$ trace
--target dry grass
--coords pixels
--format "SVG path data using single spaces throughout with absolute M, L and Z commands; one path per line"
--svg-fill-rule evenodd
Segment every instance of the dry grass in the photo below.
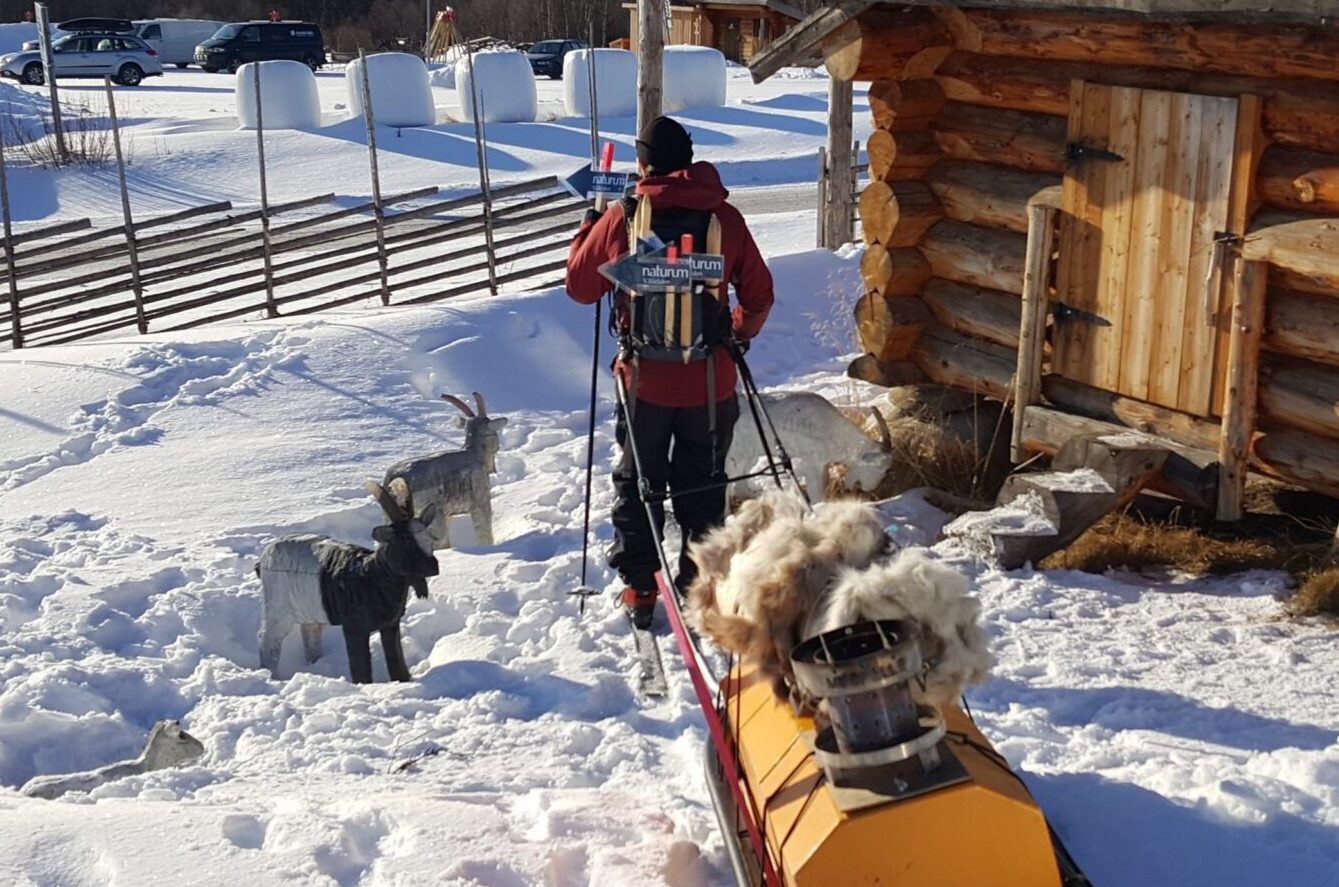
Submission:
M 1339 617 L 1339 566 L 1316 570 L 1304 577 L 1297 591 L 1288 602 L 1287 609 L 1292 615 L 1304 617 L 1326 615 Z

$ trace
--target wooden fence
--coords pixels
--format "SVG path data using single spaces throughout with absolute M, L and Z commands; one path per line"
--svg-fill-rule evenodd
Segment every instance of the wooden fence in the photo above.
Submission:
M 828 202 L 829 190 L 834 187 L 841 187 L 834 179 L 828 160 L 828 153 L 825 147 L 818 148 L 817 230 L 816 245 L 821 248 L 829 245 L 829 238 L 826 230 L 827 220 L 824 209 Z M 859 163 L 861 142 L 855 141 L 851 155 L 856 161 L 851 167 L 850 181 L 845 207 L 851 218 L 852 239 L 858 239 L 857 227 L 859 223 L 858 202 L 863 181 L 868 181 L 869 162 Z
M 96 228 L 86 219 L 14 231 L 9 198 L 3 127 L 0 131 L 0 212 L 3 216 L 3 257 L 8 293 L 7 308 L 0 311 L 0 330 L 13 348 L 66 343 L 133 327 L 141 333 L 175 331 L 231 318 L 306 314 L 362 301 L 379 300 L 381 305 L 423 303 L 479 291 L 497 292 L 500 286 L 522 280 L 538 288 L 559 284 L 571 237 L 587 203 L 573 198 L 552 176 L 492 188 L 485 163 L 486 141 L 482 126 L 476 125 L 480 190 L 446 197 L 435 186 L 383 198 L 378 171 L 376 137 L 365 65 L 363 81 L 372 199 L 341 206 L 331 193 L 283 204 L 268 203 L 260 65 L 255 76 L 259 207 L 236 213 L 230 202 L 213 203 L 147 219 L 132 216 L 111 81 L 105 81 L 108 116 L 121 192 L 123 224 Z
M 495 291 L 500 285 L 524 279 L 541 286 L 559 283 L 570 238 L 587 204 L 560 189 L 555 178 L 547 177 L 492 189 L 488 200 L 479 192 L 439 200 L 436 187 L 389 196 L 382 200 L 388 290 L 381 290 L 381 259 L 372 202 L 332 208 L 333 194 L 269 206 L 270 261 L 266 260 L 260 209 L 234 213 L 230 203 L 212 204 L 137 222 L 129 239 L 123 225 L 93 230 L 87 219 L 16 233 L 6 243 L 5 260 L 12 290 L 8 310 L 0 311 L 0 324 L 9 324 L 9 341 L 16 347 L 70 342 L 116 330 L 171 331 L 249 315 L 297 315 L 374 299 L 384 304 L 424 303 L 472 292 Z M 485 239 L 485 219 L 490 216 L 494 238 Z

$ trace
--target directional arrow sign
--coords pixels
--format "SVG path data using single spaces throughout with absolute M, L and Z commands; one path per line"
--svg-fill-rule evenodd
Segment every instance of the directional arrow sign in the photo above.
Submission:
M 602 196 L 611 199 L 621 199 L 628 187 L 633 174 L 626 172 L 596 171 L 587 166 L 583 166 L 563 180 L 561 184 L 578 198 L 591 199 Z
M 660 255 L 628 255 L 616 261 L 607 263 L 599 268 L 600 273 L 617 286 L 639 294 L 685 288 L 697 281 L 718 281 L 724 278 L 724 260 L 722 255 L 700 254 L 686 254 L 672 262 Z

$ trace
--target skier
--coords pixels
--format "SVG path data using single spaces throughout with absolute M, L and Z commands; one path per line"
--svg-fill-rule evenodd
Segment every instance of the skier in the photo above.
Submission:
M 730 348 L 743 349 L 762 328 L 773 302 L 773 280 L 739 211 L 729 204 L 716 167 L 704 161 L 694 162 L 691 137 L 678 122 L 662 115 L 644 126 L 636 141 L 640 178 L 633 197 L 614 204 L 602 215 L 590 209 L 571 246 L 565 284 L 570 297 L 581 304 L 594 304 L 611 288 L 598 267 L 621 258 L 652 233 L 666 244 L 690 246 L 690 252 L 723 254 L 725 274 L 721 282 L 697 281 L 691 290 L 691 316 L 681 296 L 667 311 L 667 294 L 619 295 L 614 319 L 620 335 L 620 354 L 615 363 L 616 382 L 625 386 L 638 457 L 653 495 L 652 510 L 660 530 L 664 516 L 662 498 L 668 490 L 684 540 L 679 560 L 678 589 L 685 590 L 695 573 L 686 545 L 723 521 L 725 511 L 724 464 L 739 410 L 735 394 L 737 375 Z M 616 537 L 607 559 L 625 583 L 622 601 L 637 628 L 650 628 L 658 595 L 654 576 L 660 565 L 627 438 L 627 419 L 619 412 L 615 436 L 622 450 L 614 469 L 615 502 L 611 517 Z M 738 305 L 731 311 L 726 283 L 734 286 Z M 684 335 L 684 316 L 691 317 L 692 331 Z

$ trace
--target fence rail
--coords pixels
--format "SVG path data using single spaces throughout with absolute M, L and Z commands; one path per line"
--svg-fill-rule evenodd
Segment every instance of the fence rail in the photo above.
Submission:
M 210 203 L 144 219 L 133 219 L 122 175 L 122 223 L 96 227 L 88 218 L 12 231 L 3 138 L 0 142 L 0 206 L 4 219 L 3 259 L 10 298 L 0 310 L 0 331 L 14 348 L 67 343 L 134 327 L 141 332 L 173 331 L 253 315 L 301 315 L 374 299 L 380 304 L 419 304 L 476 292 L 496 292 L 499 285 L 530 279 L 546 287 L 564 265 L 572 231 L 588 204 L 569 195 L 552 176 L 492 187 L 482 166 L 479 190 L 449 195 L 432 186 L 383 197 L 379 185 L 375 140 L 368 134 L 373 199 L 337 207 L 334 193 L 270 204 L 262 189 L 260 208 L 235 211 L 231 202 Z M 122 174 L 114 100 L 108 85 L 109 122 Z M 264 182 L 263 128 L 257 136 L 260 181 Z M 485 156 L 485 134 L 479 128 L 480 157 Z

